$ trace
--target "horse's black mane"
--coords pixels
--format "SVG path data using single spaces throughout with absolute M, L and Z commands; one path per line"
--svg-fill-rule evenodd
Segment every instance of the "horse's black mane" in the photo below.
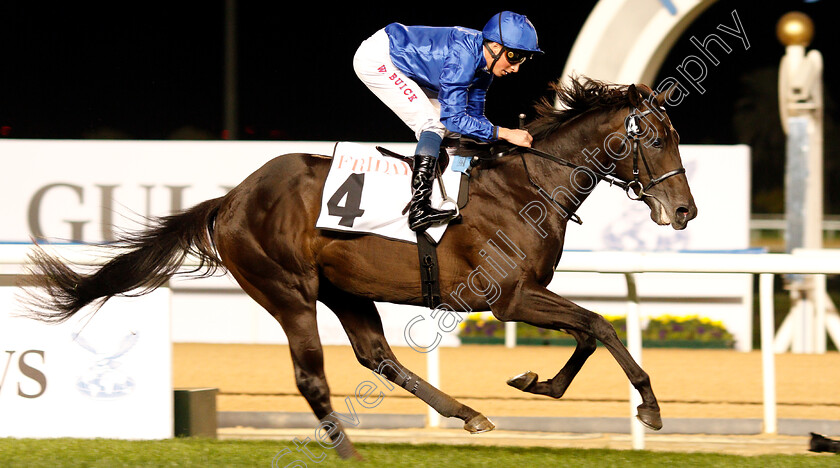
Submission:
M 554 92 L 552 98 L 544 98 L 533 106 L 539 117 L 527 127 L 531 134 L 538 138 L 551 133 L 564 124 L 584 113 L 593 110 L 615 110 L 631 106 L 627 94 L 628 86 L 611 84 L 585 77 L 572 77 L 567 84 L 553 83 L 549 89 Z M 553 98 L 560 102 L 562 108 L 557 108 Z

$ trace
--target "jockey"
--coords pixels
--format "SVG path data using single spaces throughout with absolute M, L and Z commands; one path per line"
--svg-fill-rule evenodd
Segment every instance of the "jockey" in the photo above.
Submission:
M 455 217 L 455 210 L 438 210 L 429 205 L 440 147 L 444 136 L 463 135 L 486 141 L 504 140 L 520 146 L 531 146 L 532 136 L 525 130 L 494 126 L 484 115 L 486 92 L 494 78 L 518 72 L 521 64 L 527 59 L 542 52 L 538 46 L 536 30 L 526 17 L 509 11 L 505 11 L 492 16 L 482 31 L 458 27 L 405 26 L 398 23 L 390 24 L 363 42 L 354 56 L 354 70 L 366 86 L 415 132 L 418 142 L 415 152 L 411 185 L 412 197 L 409 206 L 409 228 L 420 233 L 433 224 Z

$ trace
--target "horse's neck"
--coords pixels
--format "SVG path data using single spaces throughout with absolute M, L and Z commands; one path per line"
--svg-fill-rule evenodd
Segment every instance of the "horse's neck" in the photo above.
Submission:
M 595 143 L 603 140 L 604 136 L 590 134 L 576 124 L 545 140 L 535 142 L 535 148 L 545 151 L 579 168 L 571 167 L 539 157 L 532 157 L 534 168 L 530 173 L 533 180 L 559 203 L 576 211 L 598 184 L 598 179 L 593 178 L 592 174 L 603 174 L 607 165 L 602 148 Z

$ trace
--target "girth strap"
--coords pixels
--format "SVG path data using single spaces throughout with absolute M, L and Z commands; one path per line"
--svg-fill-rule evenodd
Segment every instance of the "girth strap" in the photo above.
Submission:
M 429 235 L 423 232 L 417 233 L 417 243 L 419 262 L 421 277 L 421 291 L 424 301 L 425 306 L 431 309 L 435 309 L 442 302 L 438 279 L 439 275 L 439 269 L 436 251 L 436 245 Z

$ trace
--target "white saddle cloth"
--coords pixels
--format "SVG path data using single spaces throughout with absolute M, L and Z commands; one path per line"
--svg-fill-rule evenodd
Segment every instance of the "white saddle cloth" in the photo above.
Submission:
M 408 228 L 408 216 L 401 213 L 411 198 L 410 182 L 412 173 L 410 165 L 399 159 L 382 155 L 374 146 L 350 142 L 341 142 L 336 145 L 330 170 L 325 183 L 321 201 L 321 210 L 316 224 L 316 228 L 378 235 L 383 237 L 416 243 L 416 234 Z M 447 170 L 442 175 L 447 199 L 443 198 L 437 179 L 435 181 L 431 201 L 433 207 L 444 209 L 456 209 L 461 173 Z M 446 230 L 446 224 L 430 226 L 426 232 L 438 243 Z

